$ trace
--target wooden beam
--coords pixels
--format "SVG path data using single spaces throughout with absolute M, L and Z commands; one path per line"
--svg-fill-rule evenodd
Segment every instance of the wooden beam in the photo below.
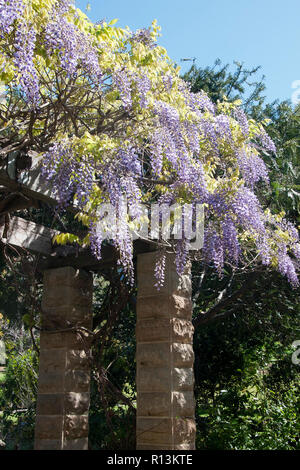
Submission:
M 0 216 L 24 209 L 33 207 L 37 209 L 41 208 L 38 200 L 28 198 L 28 197 L 22 194 L 18 194 L 5 191 L 4 193 L 0 191 L 1 196 L 0 203 Z
M 84 248 L 67 245 L 61 246 L 53 245 L 53 237 L 60 232 L 18 217 L 13 217 L 6 223 L 7 218 L 3 217 L 0 220 L 0 238 L 3 243 L 11 245 L 17 248 L 23 248 L 33 253 L 43 255 L 39 263 L 39 270 L 43 271 L 47 269 L 69 266 L 76 268 L 82 268 L 92 271 L 99 271 L 109 268 L 117 263 L 118 253 L 114 246 L 107 244 L 102 247 L 102 256 L 101 261 L 94 257 L 89 248 Z M 134 257 L 138 254 L 157 250 L 155 244 L 146 241 L 138 240 L 134 240 Z
M 92 271 L 101 271 L 117 264 L 118 256 L 118 250 L 112 245 L 107 244 L 103 246 L 101 252 L 102 256 L 100 261 L 94 257 L 89 248 L 78 248 L 67 246 L 56 246 L 53 250 L 51 255 L 45 259 L 41 260 L 39 267 L 40 271 L 62 267 L 71 266 L 75 268 L 83 268 Z M 134 240 L 134 258 L 139 254 L 149 252 L 156 251 L 156 245 L 152 243 L 140 240 Z
M 38 268 L 41 271 L 63 267 L 71 266 L 78 269 L 84 269 L 92 271 L 100 271 L 110 267 L 117 263 L 117 253 L 113 246 L 109 245 L 102 248 L 102 256 L 101 261 L 94 257 L 89 248 L 79 248 L 67 245 L 65 246 L 54 246 L 51 255 L 41 260 L 40 261 Z
M 22 157 L 16 152 L 14 152 L 5 159 L 0 161 L 0 185 L 3 185 L 8 190 L 12 192 L 21 194 L 26 196 L 30 199 L 42 201 L 52 205 L 57 203 L 50 183 L 42 180 L 40 174 L 42 157 L 40 157 L 34 152 L 29 152 L 28 157 L 27 155 L 28 160 L 27 168 L 23 163 L 24 157 Z
M 7 224 L 4 216 L 0 221 L 0 237 L 3 243 L 27 250 L 36 254 L 42 254 L 40 255 L 50 256 L 52 252 L 52 239 L 58 232 L 41 225 L 35 223 L 18 217 L 12 217 Z

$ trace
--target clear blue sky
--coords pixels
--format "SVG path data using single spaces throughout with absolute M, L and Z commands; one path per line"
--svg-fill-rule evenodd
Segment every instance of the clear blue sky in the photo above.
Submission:
M 158 42 L 167 49 L 169 56 L 186 70 L 188 65 L 180 62 L 181 58 L 195 58 L 198 66 L 212 65 L 216 58 L 220 58 L 224 63 L 232 63 L 234 59 L 243 62 L 249 67 L 262 65 L 261 73 L 265 75 L 267 88 L 266 92 L 267 100 L 272 101 L 278 98 L 282 100 L 291 98 L 293 81 L 300 80 L 300 0 L 133 0 L 76 0 L 76 6 L 84 10 L 89 2 L 92 7 L 87 14 L 94 21 L 118 18 L 118 25 L 122 27 L 129 26 L 132 30 L 149 26 L 155 18 L 162 28 L 162 36 Z

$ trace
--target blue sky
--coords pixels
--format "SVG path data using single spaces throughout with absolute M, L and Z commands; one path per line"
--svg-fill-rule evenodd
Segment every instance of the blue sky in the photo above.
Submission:
M 294 0 L 132 0 L 77 0 L 76 5 L 84 11 L 89 2 L 92 7 L 87 14 L 94 22 L 104 18 L 108 20 L 119 18 L 118 25 L 122 27 L 129 26 L 132 30 L 149 26 L 154 18 L 162 28 L 162 36 L 158 42 L 167 49 L 169 56 L 186 70 L 189 64 L 180 62 L 182 58 L 195 58 L 198 66 L 212 65 L 217 57 L 225 63 L 231 63 L 235 60 L 242 62 L 248 67 L 262 65 L 261 74 L 265 74 L 267 88 L 266 93 L 267 101 L 290 99 L 293 92 L 292 83 L 300 78 L 300 0 Z

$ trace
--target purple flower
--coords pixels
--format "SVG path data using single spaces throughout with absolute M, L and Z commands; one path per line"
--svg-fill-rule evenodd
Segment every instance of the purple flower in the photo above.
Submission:
M 238 107 L 234 109 L 234 116 L 238 122 L 240 126 L 242 133 L 245 136 L 243 137 L 248 137 L 249 135 L 249 126 L 247 117 L 245 113 L 241 108 Z
M 264 129 L 262 129 L 260 133 L 256 134 L 256 137 L 260 142 L 263 148 L 269 152 L 274 153 L 276 153 L 276 147 L 274 143 Z
M 4 34 L 10 34 L 13 29 L 14 22 L 22 17 L 25 7 L 23 0 L 0 0 L 0 38 Z
M 34 51 L 36 39 L 36 34 L 34 29 L 21 22 L 16 32 L 15 39 L 15 47 L 14 62 L 20 74 L 20 85 L 26 99 L 33 108 L 37 107 L 39 100 L 39 81 L 36 69 L 34 63 Z
M 248 154 L 243 150 L 237 154 L 237 161 L 244 180 L 245 180 L 246 184 L 252 188 L 258 181 L 262 180 L 267 183 L 269 182 L 268 171 L 266 166 L 263 160 L 259 156 L 254 153 Z
M 156 44 L 153 40 L 151 34 L 151 30 L 149 29 L 144 28 L 138 30 L 134 33 L 132 34 L 131 38 L 133 42 L 141 43 L 150 48 L 151 49 L 153 49 L 156 45 Z
M 90 77 L 98 83 L 102 81 L 102 71 L 99 64 L 98 50 L 93 45 L 93 37 L 79 30 L 76 25 L 68 21 L 66 15 L 70 8 L 70 2 L 67 0 L 61 0 L 54 5 L 50 17 L 52 18 L 46 26 L 45 37 L 45 42 L 48 52 L 51 54 L 58 52 L 60 59 L 62 68 L 67 72 L 68 76 L 75 76 L 80 65 Z
M 131 95 L 132 91 L 131 82 L 132 80 L 130 74 L 124 69 L 119 69 L 114 71 L 113 76 L 113 84 L 117 89 L 119 91 L 121 100 L 123 105 L 125 109 L 130 109 L 132 106 L 132 99 Z

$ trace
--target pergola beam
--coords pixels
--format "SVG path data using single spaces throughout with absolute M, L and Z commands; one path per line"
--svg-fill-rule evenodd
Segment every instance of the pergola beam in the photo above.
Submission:
M 23 199 L 31 200 L 35 208 L 38 200 L 52 205 L 57 203 L 56 202 L 51 186 L 41 179 L 40 173 L 41 171 L 41 158 L 34 152 L 29 152 L 26 157 L 22 156 L 17 152 L 13 152 L 4 159 L 0 161 L 0 185 L 17 198 L 23 197 Z
M 100 271 L 110 267 L 115 264 L 118 258 L 117 250 L 111 245 L 106 245 L 102 247 L 102 256 L 101 260 L 96 259 L 91 252 L 89 248 L 80 248 L 68 245 L 62 246 L 53 245 L 53 238 L 60 232 L 21 218 L 16 216 L 9 219 L 3 216 L 0 220 L 0 238 L 3 243 L 19 248 L 27 250 L 42 257 L 39 263 L 39 270 L 43 271 L 49 269 L 71 266 L 78 269 L 82 268 L 91 271 Z M 155 245 L 147 241 L 136 240 L 134 243 L 134 256 L 146 252 L 155 251 Z
M 34 253 L 46 256 L 50 256 L 52 252 L 52 240 L 55 235 L 59 233 L 59 232 L 19 217 L 13 217 L 9 219 L 3 216 L 0 221 L 0 237 L 4 243 L 11 245 L 15 247 L 24 249 Z
M 0 238 L 3 242 L 19 248 L 23 248 L 36 254 L 42 255 L 39 265 L 40 270 L 70 266 L 77 268 L 82 268 L 93 271 L 100 271 L 115 264 L 117 259 L 117 250 L 111 245 L 103 246 L 101 260 L 96 259 L 89 250 L 72 246 L 53 246 L 53 238 L 58 232 L 18 217 L 11 218 L 9 224 L 5 224 L 5 216 L 11 212 L 30 207 L 39 208 L 40 201 L 54 206 L 57 202 L 50 186 L 40 178 L 41 159 L 36 152 L 30 152 L 24 157 L 18 152 L 11 152 L 4 160 L 0 161 L 0 185 L 5 194 L 0 203 Z M 156 245 L 136 239 L 134 243 L 135 255 L 145 252 L 155 251 Z

